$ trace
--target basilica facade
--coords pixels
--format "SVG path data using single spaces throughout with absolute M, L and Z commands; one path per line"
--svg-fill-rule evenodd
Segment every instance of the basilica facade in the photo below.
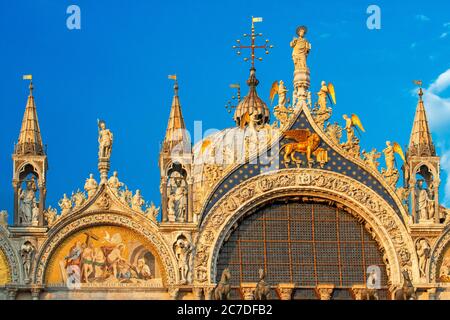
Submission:
M 433 144 L 419 82 L 416 112 L 408 144 L 387 141 L 383 152 L 361 150 L 358 132 L 364 132 L 363 122 L 356 114 L 344 115 L 343 120 L 332 116 L 336 97 L 333 84 L 323 81 L 319 93 L 310 92 L 310 72 L 307 61 L 311 46 L 306 38 L 307 27 L 298 27 L 297 36 L 291 43 L 294 72 L 292 81 L 276 81 L 272 87 L 271 98 L 278 100 L 272 112 L 257 93 L 258 80 L 254 63 L 254 46 L 245 96 L 233 107 L 235 126 L 213 134 L 192 146 L 186 133 L 176 78 L 168 125 L 160 153 L 160 207 L 146 203 L 139 190 L 132 191 L 121 181 L 118 172 L 109 172 L 114 140 L 113 130 L 103 121 L 98 122 L 98 174 L 88 176 L 81 191 L 62 196 L 57 209 L 46 205 L 47 154 L 41 136 L 31 82 L 19 137 L 12 154 L 14 206 L 12 223 L 8 224 L 7 211 L 0 214 L 0 299 L 260 299 L 319 299 L 323 300 L 356 299 L 450 299 L 450 210 L 439 204 L 440 160 Z M 252 22 L 252 47 L 257 36 Z M 292 83 L 291 91 L 286 85 Z

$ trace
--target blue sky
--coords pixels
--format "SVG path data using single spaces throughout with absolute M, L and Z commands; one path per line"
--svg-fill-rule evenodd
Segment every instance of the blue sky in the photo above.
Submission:
M 256 26 L 276 47 L 257 66 L 258 92 L 267 103 L 271 83 L 282 78 L 291 89 L 293 67 L 289 43 L 297 26 L 303 24 L 310 28 L 307 37 L 313 45 L 309 60 L 313 93 L 317 92 L 321 80 L 332 81 L 336 87 L 338 104 L 334 108 L 333 120 L 341 122 L 343 113 L 359 114 L 367 131 L 362 138 L 362 147 L 366 149 L 383 149 L 386 140 L 396 141 L 405 146 L 408 142 L 417 99 L 412 93 L 414 79 L 422 79 L 429 90 L 426 95 L 435 142 L 443 156 L 442 169 L 450 170 L 450 142 L 445 142 L 450 133 L 450 71 L 450 24 L 450 3 L 446 1 L 379 1 L 228 1 L 125 1 L 103 0 L 89 1 L 20 0 L 0 2 L 0 207 L 12 214 L 13 202 L 11 153 L 19 132 L 28 90 L 22 74 L 33 74 L 36 100 L 43 139 L 48 146 L 49 167 L 47 203 L 55 207 L 62 195 L 82 188 L 90 172 L 97 174 L 97 118 L 104 118 L 115 135 L 111 167 L 132 190 L 141 189 L 146 200 L 160 202 L 158 161 L 159 147 L 165 133 L 172 95 L 172 84 L 167 78 L 167 74 L 179 74 L 180 96 L 187 127 L 192 130 L 194 121 L 203 121 L 203 129 L 233 127 L 232 116 L 226 112 L 224 106 L 232 94 L 228 84 L 236 82 L 245 83 L 249 67 L 230 47 L 249 30 L 251 16 L 262 16 L 265 21 Z M 81 7 L 81 30 L 69 30 L 66 26 L 66 9 L 71 3 Z M 381 30 L 369 30 L 366 26 L 366 9 L 371 3 L 381 7 Z M 450 203 L 450 182 L 446 202 Z M 444 199 L 445 180 L 441 189 Z

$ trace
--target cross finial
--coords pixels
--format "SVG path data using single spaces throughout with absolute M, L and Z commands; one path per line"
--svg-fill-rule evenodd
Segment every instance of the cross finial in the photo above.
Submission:
M 245 57 L 243 61 L 251 61 L 251 66 L 254 70 L 255 60 L 263 61 L 261 57 L 256 57 L 255 52 L 256 49 L 264 49 L 266 54 L 269 54 L 269 49 L 273 49 L 273 45 L 269 45 L 269 40 L 265 40 L 265 45 L 256 45 L 256 37 L 261 37 L 263 33 L 255 33 L 255 23 L 264 21 L 261 17 L 252 17 L 251 34 L 245 34 L 242 36 L 251 38 L 251 45 L 242 45 L 240 40 L 235 40 L 238 44 L 232 47 L 237 50 L 237 54 L 240 55 L 242 49 L 250 49 L 251 53 L 250 57 Z

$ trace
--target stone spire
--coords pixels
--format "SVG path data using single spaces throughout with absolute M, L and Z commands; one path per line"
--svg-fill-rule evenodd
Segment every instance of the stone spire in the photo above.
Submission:
M 186 150 L 186 147 L 188 147 L 189 141 L 187 137 L 185 124 L 181 109 L 181 105 L 179 100 L 178 91 L 178 83 L 175 79 L 174 92 L 168 124 L 164 141 L 163 146 L 163 152 L 169 152 L 175 147 L 184 148 L 180 150 Z
M 408 152 L 410 156 L 434 156 L 436 155 L 430 132 L 427 118 L 423 100 L 422 98 L 423 94 L 422 88 L 419 88 L 419 100 L 417 105 L 416 110 L 414 121 L 409 144 Z
M 18 142 L 15 148 L 14 153 L 18 155 L 44 155 L 45 151 L 43 145 L 40 130 L 37 114 L 35 102 L 33 94 L 33 84 L 31 81 L 29 87 L 30 90 L 23 118 L 20 132 Z

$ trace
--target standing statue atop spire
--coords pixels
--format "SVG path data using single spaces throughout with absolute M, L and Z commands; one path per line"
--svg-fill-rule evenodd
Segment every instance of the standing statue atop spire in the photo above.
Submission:
M 104 158 L 109 160 L 111 155 L 113 140 L 113 136 L 112 132 L 108 129 L 106 128 L 106 124 L 104 120 L 100 120 L 98 121 L 99 133 L 98 139 L 99 145 L 99 159 L 100 159 Z
M 304 71 L 308 70 L 307 63 L 307 58 L 311 48 L 311 44 L 304 38 L 307 32 L 307 26 L 300 26 L 295 30 L 298 37 L 293 39 L 290 44 L 291 48 L 293 48 L 292 54 L 293 62 L 294 60 L 295 71 Z

